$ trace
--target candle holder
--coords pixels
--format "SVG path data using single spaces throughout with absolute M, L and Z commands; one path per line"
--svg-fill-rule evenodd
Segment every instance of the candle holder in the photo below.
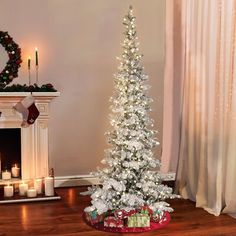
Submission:
M 37 64 L 36 67 L 36 85 L 38 85 L 38 69 L 39 69 Z
M 28 60 L 28 75 L 29 83 L 29 87 L 31 84 L 31 74 L 30 70 L 31 64 L 31 59 L 29 55 Z
M 31 83 L 31 73 L 29 68 L 28 73 L 29 85 L 30 87 Z
M 36 75 L 36 85 L 38 85 L 38 68 L 39 70 L 38 64 L 39 66 L 38 59 L 38 50 L 36 46 L 35 48 L 35 61 Z

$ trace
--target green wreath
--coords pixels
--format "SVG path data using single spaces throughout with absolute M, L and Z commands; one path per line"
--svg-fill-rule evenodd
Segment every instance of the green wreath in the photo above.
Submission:
M 0 87 L 4 88 L 7 84 L 9 84 L 12 80 L 18 76 L 18 70 L 22 61 L 21 58 L 21 50 L 19 47 L 8 34 L 8 32 L 6 32 L 0 31 L 0 43 L 4 48 L 8 54 L 9 59 L 6 64 L 5 68 L 1 71 L 0 76 Z

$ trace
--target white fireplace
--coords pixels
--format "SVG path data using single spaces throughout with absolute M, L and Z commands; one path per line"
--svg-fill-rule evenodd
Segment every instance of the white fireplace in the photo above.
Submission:
M 32 178 L 47 176 L 49 171 L 48 162 L 48 150 L 49 146 L 48 141 L 48 122 L 50 118 L 50 104 L 52 100 L 61 94 L 58 92 L 33 92 L 32 94 L 35 99 L 35 103 L 40 113 L 39 117 L 37 119 L 34 124 L 26 128 L 21 127 L 22 119 L 22 115 L 13 109 L 14 105 L 30 94 L 29 92 L 0 92 L 0 110 L 1 114 L 0 121 L 0 129 L 13 128 L 21 128 L 21 179 L 34 179 Z

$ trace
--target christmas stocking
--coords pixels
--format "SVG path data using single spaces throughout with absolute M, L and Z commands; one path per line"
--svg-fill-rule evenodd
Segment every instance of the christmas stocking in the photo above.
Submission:
M 28 107 L 29 114 L 27 119 L 27 123 L 29 124 L 33 124 L 39 115 L 39 112 L 34 102 L 33 104 Z
M 21 125 L 23 127 L 27 127 L 31 124 L 33 124 L 39 115 L 39 112 L 34 102 L 35 102 L 34 98 L 31 96 L 27 96 L 29 97 L 26 97 L 15 105 L 13 108 L 17 111 L 22 114 L 23 121 Z

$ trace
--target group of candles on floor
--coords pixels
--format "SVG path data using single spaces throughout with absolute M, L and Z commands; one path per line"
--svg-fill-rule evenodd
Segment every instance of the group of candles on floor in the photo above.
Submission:
M 7 182 L 7 180 L 13 180 L 13 183 L 7 183 L 8 184 L 4 186 L 4 196 L 5 198 L 9 198 L 14 197 L 14 194 L 17 194 L 22 197 L 26 197 L 30 198 L 37 197 L 37 195 L 51 197 L 49 196 L 54 196 L 54 172 L 51 168 L 50 173 L 48 177 L 41 178 L 37 178 L 33 180 L 25 180 L 15 181 L 11 178 L 19 178 L 20 176 L 20 168 L 16 165 L 12 167 L 11 172 L 7 170 L 3 171 L 2 172 L 2 180 L 6 181 Z
M 9 180 L 13 177 L 14 178 L 19 178 L 20 176 L 20 167 L 16 164 L 14 164 L 11 169 L 11 171 L 7 170 L 7 169 L 3 171 L 2 170 L 1 177 L 2 175 L 2 180 Z M 0 167 L 0 171 L 1 173 L 1 169 Z M 1 160 L 0 163 L 1 165 Z

